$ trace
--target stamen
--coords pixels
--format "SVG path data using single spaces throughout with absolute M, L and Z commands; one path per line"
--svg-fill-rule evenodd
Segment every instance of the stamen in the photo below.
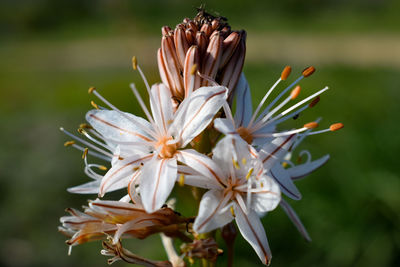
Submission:
M 251 132 L 253 132 L 263 127 L 265 124 L 272 116 L 274 114 L 289 102 L 289 101 L 294 99 L 299 95 L 301 88 L 300 86 L 296 86 L 296 88 L 292 90 L 291 94 L 276 107 L 262 118 L 262 119 L 257 122 L 255 126 L 251 129 Z
M 103 155 L 101 154 L 90 150 L 88 153 L 90 155 L 109 162 L 111 161 L 111 158 Z M 76 144 L 73 144 L 72 147 L 78 150 L 83 152 L 84 150 L 84 148 Z
M 341 123 L 335 123 L 337 124 L 332 124 L 329 128 L 322 130 L 308 133 L 307 135 L 314 135 L 327 132 L 332 131 L 336 131 L 344 127 L 345 126 Z
M 65 147 L 74 145 L 76 142 L 74 141 L 66 141 L 64 144 Z
M 298 78 L 291 84 L 280 93 L 271 103 L 267 106 L 259 117 L 256 121 L 258 121 L 262 119 L 264 115 L 268 113 L 271 107 L 275 105 L 280 99 L 285 94 L 299 82 L 305 77 L 303 75 Z
M 316 122 L 311 122 L 306 124 L 302 127 L 309 129 L 313 129 L 317 127 L 318 127 L 318 123 Z
M 250 168 L 246 176 L 246 180 L 250 180 L 249 179 L 251 176 L 254 170 L 254 168 Z
M 98 165 L 100 166 L 97 166 L 100 170 L 105 171 L 107 171 L 108 168 L 107 167 L 103 165 Z
M 89 95 L 90 94 L 95 90 L 97 89 L 94 87 L 90 87 L 88 90 Z
M 149 121 L 154 125 L 155 125 L 155 123 L 151 115 L 139 93 L 136 88 L 134 84 L 132 83 L 131 82 L 130 86 L 141 107 Z M 149 96 L 151 97 L 151 93 Z
M 87 155 L 89 150 L 87 149 L 89 148 L 85 148 L 83 154 L 82 155 L 82 159 L 85 159 Z
M 88 129 L 92 129 L 94 128 L 90 125 L 86 123 L 81 123 L 79 126 L 79 128 Z
M 98 105 L 93 101 L 90 102 L 93 107 L 98 110 L 100 109 Z
M 281 80 L 286 80 L 290 74 L 291 72 L 291 68 L 290 66 L 286 66 L 282 72 L 281 75 Z
M 245 165 L 246 165 L 247 161 L 246 158 L 242 158 L 242 164 Z
M 314 73 L 315 72 L 315 68 L 312 66 L 310 66 L 303 70 L 302 74 L 304 77 L 308 77 Z
M 133 56 L 132 59 L 132 64 L 133 70 L 137 70 L 137 60 L 136 56 Z
M 233 165 L 235 168 L 239 170 L 240 169 L 240 165 L 239 164 L 237 160 L 236 162 L 236 160 L 232 158 Z
M 111 158 L 113 158 L 113 155 L 110 153 L 104 150 L 99 148 L 92 144 L 86 141 L 81 138 L 80 138 L 65 130 L 64 128 L 60 127 L 60 130 L 67 135 L 79 142 L 101 153 Z
M 185 178 L 183 174 L 182 173 L 179 177 L 178 183 L 180 187 L 181 185 L 181 187 L 184 186 Z
M 309 105 L 310 108 L 314 107 L 320 100 L 320 96 L 318 96 L 313 100 L 312 101 Z
M 251 119 L 248 125 L 248 128 L 252 128 L 251 127 L 258 113 L 263 105 L 267 99 L 268 97 L 280 82 L 282 79 L 283 78 L 279 78 L 267 92 L 264 96 L 263 98 L 257 107 L 251 118 Z
M 291 94 L 291 98 L 292 100 L 296 99 L 299 94 L 300 94 L 301 88 L 298 84 L 292 91 Z
M 325 87 L 319 91 L 308 97 L 294 105 L 286 110 L 279 115 L 282 116 L 283 116 L 295 109 L 299 106 L 300 106 L 311 99 L 321 94 L 330 88 L 326 87 L 328 86 Z
M 236 217 L 235 214 L 233 206 L 230 206 L 230 211 L 233 217 Z
M 78 132 L 86 137 L 93 142 L 106 149 L 112 152 L 113 150 L 112 148 L 101 142 L 90 136 L 84 129 L 80 128 L 78 128 Z
M 332 124 L 330 127 L 331 132 L 332 131 L 336 131 L 344 127 L 343 123 L 334 123 L 336 124 Z

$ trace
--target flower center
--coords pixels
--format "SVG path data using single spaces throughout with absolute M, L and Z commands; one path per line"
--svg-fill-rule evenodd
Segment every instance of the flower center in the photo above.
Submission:
M 237 130 L 238 133 L 243 139 L 244 140 L 249 144 L 251 144 L 253 140 L 253 136 L 252 135 L 247 128 L 240 126 Z
M 172 140 L 172 137 L 161 137 L 163 138 L 159 139 L 156 145 L 157 148 L 161 147 L 160 153 L 159 154 L 161 158 L 172 158 L 176 152 L 177 148 L 177 143 L 169 144 L 166 143 L 171 140 Z

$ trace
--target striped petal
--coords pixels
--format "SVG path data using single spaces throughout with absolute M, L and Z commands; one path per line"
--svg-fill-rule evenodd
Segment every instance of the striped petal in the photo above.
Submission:
M 185 149 L 177 152 L 177 158 L 179 161 L 192 168 L 198 173 L 204 176 L 204 180 L 209 184 L 206 188 L 214 188 L 216 187 L 221 189 L 225 187 L 225 178 L 224 174 L 218 165 L 212 160 L 208 157 L 192 149 Z M 205 182 L 201 181 L 195 186 L 203 187 L 204 183 Z
M 99 191 L 99 196 L 103 198 L 104 194 L 110 190 L 114 184 L 117 184 L 122 181 L 125 181 L 124 188 L 128 185 L 130 179 L 141 165 L 143 163 L 150 160 L 153 155 L 151 154 L 141 156 L 136 155 L 117 162 L 106 174 L 102 179 Z
M 269 170 L 271 171 L 267 174 L 270 175 L 279 184 L 280 188 L 285 195 L 295 200 L 300 200 L 302 196 L 301 195 L 301 194 L 293 182 L 289 174 L 286 169 L 283 168 L 281 164 L 276 164 Z
M 257 214 L 252 210 L 247 214 L 241 209 L 239 205 L 235 205 L 235 212 L 236 216 L 235 219 L 239 229 L 242 235 L 250 244 L 256 252 L 263 264 L 269 265 L 271 258 L 271 253 L 268 242 L 266 234 L 263 226 Z
M 165 203 L 173 188 L 176 180 L 177 174 L 177 162 L 175 158 L 165 159 L 155 158 L 148 162 L 143 167 L 140 179 L 140 192 L 143 206 L 148 213 L 153 212 L 161 208 L 164 203 Z
M 214 128 L 225 135 L 233 134 L 237 134 L 236 130 L 231 120 L 224 118 L 216 118 L 214 121 L 213 126 L 214 124 Z
M 221 211 L 226 205 L 229 199 L 224 198 L 223 194 L 221 190 L 210 190 L 204 194 L 202 198 L 200 203 L 199 212 L 195 220 L 193 227 L 194 230 L 199 233 L 205 233 L 221 227 L 232 221 L 233 217 L 231 214 L 229 208 L 221 213 Z
M 306 229 L 298 216 L 291 206 L 284 200 L 282 199 L 280 203 L 280 205 L 284 211 L 300 233 L 307 241 L 311 242 L 311 238 L 308 233 Z
M 278 162 L 285 156 L 295 140 L 295 134 L 292 135 L 283 137 L 278 137 L 276 138 L 271 142 L 263 146 L 259 152 L 260 159 L 263 163 L 265 169 L 268 170 L 276 163 Z
M 171 127 L 171 133 L 176 135 L 181 142 L 181 147 L 185 147 L 191 140 L 202 132 L 210 123 L 218 111 L 222 106 L 226 99 L 226 95 L 227 91 L 226 87 L 220 86 L 215 86 L 213 87 L 202 87 L 193 92 L 190 96 L 183 101 L 176 112 L 174 121 Z
M 250 121 L 252 114 L 253 110 L 252 109 L 252 102 L 250 90 L 248 83 L 243 73 L 242 73 L 236 87 L 236 91 L 237 95 L 236 100 L 236 112 L 234 117 L 237 127 L 241 126 L 246 127 Z
M 319 159 L 290 168 L 286 169 L 289 174 L 292 180 L 296 180 L 300 179 L 314 171 L 323 165 L 328 161 L 330 157 L 329 155 L 325 155 Z
M 147 133 L 151 132 L 152 127 L 150 123 L 145 120 L 141 118 L 128 113 L 124 113 L 127 117 L 116 111 L 112 110 L 90 110 L 86 115 L 86 119 L 94 128 L 97 131 L 106 139 L 117 140 L 121 142 L 136 142 L 151 141 L 152 137 Z
M 154 84 L 151 89 L 152 98 L 150 98 L 151 109 L 155 122 L 163 133 L 167 133 L 167 129 L 169 128 L 169 124 L 172 122 L 173 116 L 173 109 L 171 99 L 172 96 L 168 88 L 163 84 Z

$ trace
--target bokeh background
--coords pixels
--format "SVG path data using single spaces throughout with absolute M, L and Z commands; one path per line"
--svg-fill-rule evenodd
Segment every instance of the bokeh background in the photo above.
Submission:
M 67 256 L 66 238 L 57 232 L 58 221 L 66 207 L 79 207 L 97 196 L 81 196 L 68 194 L 65 188 L 89 181 L 82 171 L 81 153 L 63 146 L 63 141 L 70 140 L 57 129 L 61 126 L 74 131 L 83 120 L 93 96 L 87 94 L 88 86 L 96 86 L 103 95 L 123 110 L 142 114 L 127 85 L 133 81 L 143 89 L 143 84 L 130 66 L 131 55 L 136 55 L 151 82 L 159 82 L 155 52 L 160 43 L 160 28 L 164 25 L 174 26 L 185 17 L 193 17 L 197 6 L 204 2 L 209 11 L 228 17 L 233 29 L 246 29 L 248 50 L 244 71 L 251 85 L 254 101 L 259 100 L 277 78 L 285 65 L 292 65 L 294 72 L 292 79 L 307 65 L 317 66 L 317 72 L 301 84 L 310 94 L 328 84 L 331 89 L 321 97 L 321 103 L 292 123 L 292 127 L 321 116 L 324 127 L 339 120 L 346 125 L 342 131 L 307 138 L 300 149 L 309 149 L 315 159 L 328 153 L 332 156 L 329 163 L 306 179 L 296 183 L 303 194 L 301 202 L 291 202 L 309 231 L 314 242 L 305 242 L 280 208 L 263 219 L 274 257 L 271 266 L 400 266 L 400 166 L 399 162 L 400 136 L 400 2 L 396 0 L 355 0 L 213 1 L 46 0 L 2 0 L 0 6 L 0 220 L 0 266 L 106 266 L 106 257 L 99 255 L 100 241 L 75 247 L 71 256 Z M 135 253 L 155 259 L 166 259 L 157 235 L 147 240 L 126 242 L 127 246 Z M 258 266 L 259 262 L 251 247 L 241 239 L 236 242 L 236 266 Z M 177 207 L 183 214 L 194 215 L 195 211 L 181 201 Z M 220 266 L 227 260 L 222 257 Z M 178 188 L 176 194 L 185 191 Z M 126 266 L 123 262 L 114 266 Z

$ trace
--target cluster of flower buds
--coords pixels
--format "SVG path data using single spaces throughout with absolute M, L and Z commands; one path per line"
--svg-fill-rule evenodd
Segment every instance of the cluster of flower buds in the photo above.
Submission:
M 72 193 L 95 194 L 102 197 L 109 192 L 124 189 L 126 194 L 118 201 L 94 200 L 82 212 L 72 209 L 66 210 L 72 215 L 62 217 L 60 231 L 71 238 L 66 243 L 71 246 L 107 237 L 108 241 L 103 242 L 103 254 L 111 257 L 109 263 L 119 260 L 147 266 L 185 266 L 185 259 L 191 263 L 197 259 L 207 262 L 215 262 L 222 252 L 213 238 L 219 229 L 228 249 L 228 263 L 233 264 L 233 244 L 237 234 L 235 223 L 241 235 L 253 248 L 263 264 L 271 264 L 271 252 L 261 218 L 279 205 L 306 240 L 312 240 L 298 216 L 283 196 L 299 201 L 303 197 L 294 182 L 323 166 L 329 158 L 328 154 L 313 161 L 309 152 L 304 150 L 299 153 L 299 157 L 307 156 L 306 162 L 295 164 L 291 159 L 296 147 L 308 136 L 338 130 L 344 125 L 336 122 L 325 129 L 316 131 L 321 118 L 291 130 L 278 130 L 278 125 L 289 119 L 295 119 L 304 111 L 315 106 L 328 87 L 323 88 L 298 101 L 302 89 L 298 83 L 314 73 L 315 67 L 308 67 L 292 82 L 285 86 L 275 98 L 268 102 L 270 96 L 280 83 L 285 83 L 291 72 L 291 67 L 287 66 L 253 111 L 250 87 L 242 71 L 245 52 L 245 31 L 232 31 L 224 18 L 212 16 L 201 10 L 193 20 L 186 19 L 173 30 L 164 26 L 161 47 L 157 53 L 162 83 L 150 86 L 135 57 L 132 59 L 133 69 L 138 71 L 142 78 L 149 96 L 149 109 L 133 83 L 131 88 L 148 120 L 122 111 L 108 101 L 93 86 L 88 91 L 104 103 L 106 108 L 92 102 L 93 109 L 86 114 L 87 124 L 82 124 L 78 131 L 84 138 L 79 137 L 61 128 L 63 132 L 75 140 L 64 143 L 83 152 L 84 171 L 93 181 L 67 189 Z M 160 262 L 142 258 L 122 247 L 121 238 L 135 238 L 142 239 L 160 232 L 169 260 Z M 187 187 L 203 194 L 195 201 L 198 206 L 197 217 L 186 218 L 165 205 L 171 201 L 169 197 L 176 184 Z M 179 256 L 175 249 L 172 239 L 180 239 L 183 243 Z M 87 161 L 88 157 L 109 162 L 110 167 Z M 232 103 L 235 103 L 235 113 L 232 113 Z
M 233 91 L 239 79 L 244 63 L 246 48 L 246 33 L 244 30 L 238 31 L 232 31 L 225 17 L 215 17 L 207 13 L 203 10 L 200 11 L 194 19 L 185 18 L 182 23 L 178 24 L 174 30 L 167 26 L 162 27 L 162 35 L 161 47 L 158 51 L 158 65 L 161 78 L 163 83 L 168 86 L 175 101 L 180 102 L 191 92 L 201 87 L 210 85 L 210 80 L 228 88 L 231 100 Z

